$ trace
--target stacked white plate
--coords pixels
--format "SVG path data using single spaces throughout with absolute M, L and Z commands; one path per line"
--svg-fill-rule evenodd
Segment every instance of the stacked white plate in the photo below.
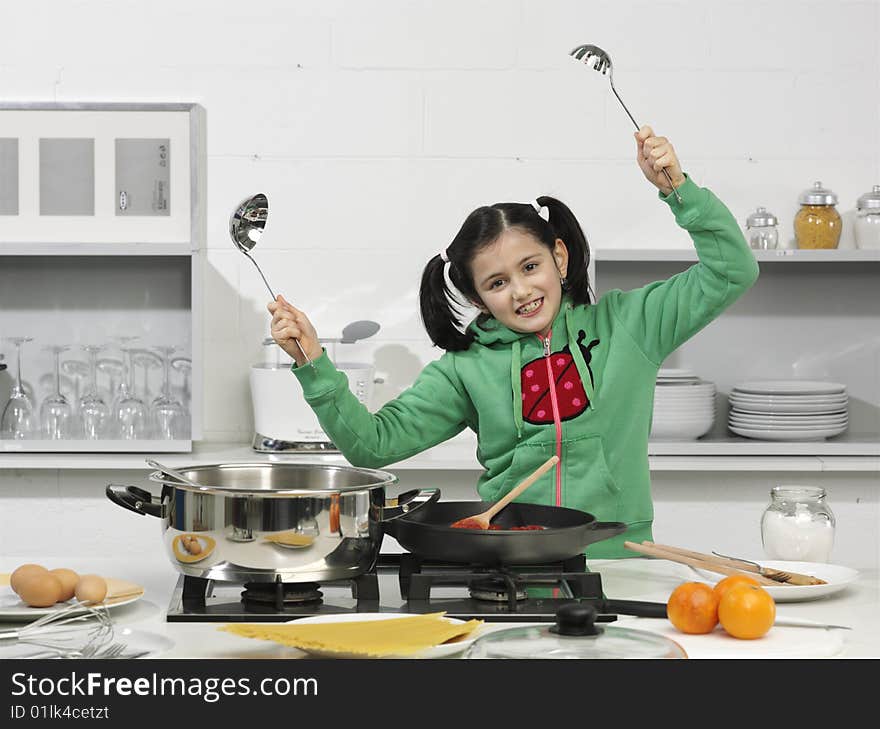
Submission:
M 691 440 L 699 438 L 709 432 L 712 428 L 715 416 L 715 384 L 702 381 L 693 371 L 686 369 L 661 369 L 658 373 L 654 396 L 654 408 L 650 437 L 654 439 L 671 440 Z
M 848 398 L 845 385 L 831 382 L 799 380 L 764 380 L 744 382 L 734 387 L 729 397 L 730 407 L 727 425 L 732 433 L 753 439 L 785 441 L 809 441 L 820 440 L 838 435 L 846 431 L 848 424 Z

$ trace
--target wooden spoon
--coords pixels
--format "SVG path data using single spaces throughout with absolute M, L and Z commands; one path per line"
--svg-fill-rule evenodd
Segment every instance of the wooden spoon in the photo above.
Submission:
M 452 524 L 451 528 L 488 529 L 492 518 L 518 496 L 533 484 L 559 461 L 558 456 L 554 455 L 543 464 L 534 472 L 487 510 L 479 514 L 461 519 Z

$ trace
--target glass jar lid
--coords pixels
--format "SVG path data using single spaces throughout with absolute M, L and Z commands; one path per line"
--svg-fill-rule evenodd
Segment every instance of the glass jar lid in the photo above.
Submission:
M 778 225 L 778 221 L 772 212 L 767 211 L 765 207 L 758 207 L 756 211 L 749 215 L 746 222 L 747 228 L 773 226 Z
M 866 193 L 859 197 L 857 203 L 857 209 L 865 209 L 880 210 L 880 185 L 874 185 L 872 191 Z
M 818 181 L 813 184 L 813 187 L 802 192 L 799 201 L 801 205 L 837 205 L 837 195 L 829 189 L 823 187 L 821 182 Z
M 687 654 L 679 644 L 661 635 L 647 631 L 611 626 L 595 625 L 596 609 L 588 603 L 571 603 L 558 608 L 555 626 L 540 625 L 507 629 L 491 632 L 477 639 L 464 654 L 464 658 L 531 659 L 614 659 L 637 658 L 687 658 Z

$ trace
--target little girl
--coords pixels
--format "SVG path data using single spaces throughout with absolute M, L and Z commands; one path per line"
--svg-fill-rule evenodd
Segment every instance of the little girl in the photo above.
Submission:
M 585 554 L 593 558 L 637 556 L 623 547 L 623 541 L 652 540 L 653 515 L 647 450 L 657 372 L 666 357 L 720 314 L 757 281 L 758 266 L 732 214 L 710 190 L 698 187 L 682 170 L 671 143 L 644 126 L 636 134 L 638 165 L 694 242 L 700 261 L 679 274 L 631 291 L 612 290 L 592 303 L 588 277 L 589 247 L 579 224 L 567 205 L 549 196 L 530 203 L 499 203 L 472 211 L 451 243 L 427 263 L 422 278 L 420 298 L 422 318 L 431 340 L 447 352 L 422 370 L 413 385 L 372 415 L 349 390 L 347 378 L 330 362 L 305 314 L 280 297 L 269 305 L 272 338 L 296 361 L 292 369 L 325 432 L 353 466 L 380 468 L 415 455 L 470 428 L 478 437 L 477 458 L 485 469 L 476 486 L 482 500 L 495 502 L 555 453 L 560 463 L 519 497 L 523 501 L 576 508 L 593 514 L 601 521 L 623 521 L 629 526 L 624 534 L 591 545 Z M 446 272 L 453 285 L 482 312 L 465 327 L 445 278 Z M 315 366 L 309 366 L 293 339 L 298 339 Z M 663 172 L 664 167 L 682 200 L 679 204 Z

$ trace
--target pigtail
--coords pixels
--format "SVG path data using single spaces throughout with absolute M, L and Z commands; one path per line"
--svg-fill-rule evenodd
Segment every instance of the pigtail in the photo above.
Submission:
M 435 345 L 447 351 L 457 351 L 466 350 L 474 339 L 473 333 L 460 331 L 461 310 L 457 305 L 457 299 L 448 286 L 444 273 L 445 263 L 438 254 L 426 264 L 422 275 L 419 295 L 422 322 L 431 340 Z
M 591 254 L 589 244 L 579 223 L 569 207 L 553 197 L 542 196 L 536 199 L 539 205 L 547 207 L 550 213 L 548 223 L 557 238 L 561 238 L 566 245 L 569 257 L 565 290 L 575 304 L 582 305 L 595 302 L 595 293 L 591 290 L 588 268 Z

